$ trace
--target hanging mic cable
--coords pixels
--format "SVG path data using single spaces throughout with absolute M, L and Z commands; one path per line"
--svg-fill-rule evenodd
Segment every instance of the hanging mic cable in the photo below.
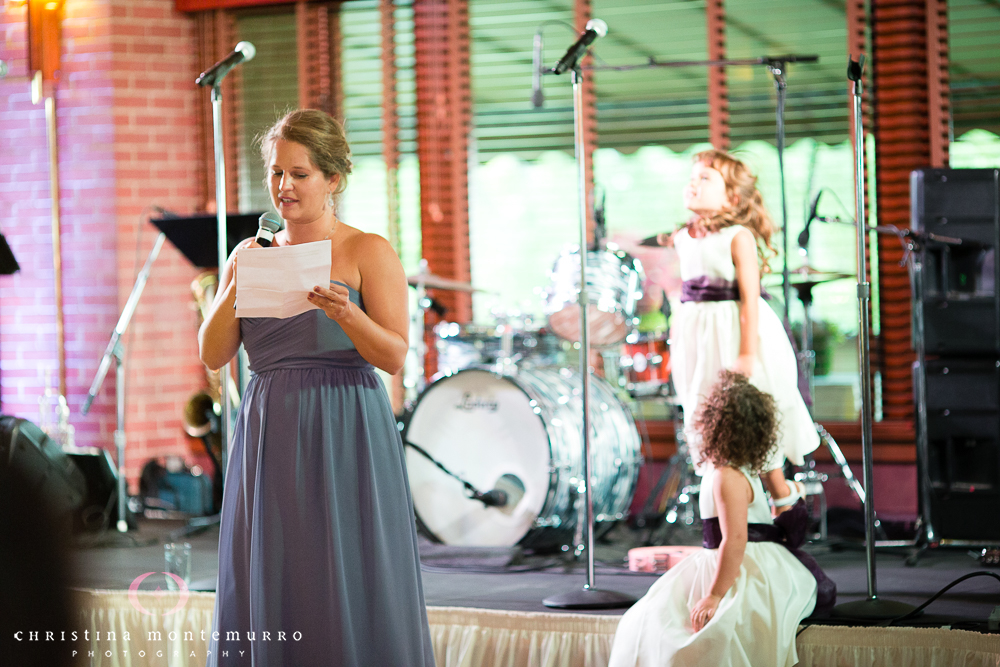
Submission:
M 484 492 L 481 491 L 466 480 L 453 472 L 446 467 L 423 448 L 410 441 L 406 440 L 403 444 L 412 448 L 434 465 L 448 475 L 460 482 L 469 494 L 469 498 L 483 503 L 485 507 L 496 507 L 501 508 L 507 505 L 510 498 L 507 492 L 499 489 L 494 489 Z
M 281 223 L 275 220 L 270 212 L 261 215 L 259 221 L 259 228 L 254 241 L 263 247 L 270 247 L 273 241 L 275 234 L 282 229 Z
M 534 37 L 533 45 L 532 76 L 532 90 L 531 101 L 533 108 L 541 108 L 544 103 L 544 95 L 542 87 L 543 61 L 542 63 L 543 43 L 542 27 L 539 28 Z
M 605 36 L 608 31 L 608 26 L 603 20 L 595 18 L 588 21 L 584 31 L 551 71 L 554 74 L 558 75 L 576 67 L 577 63 L 583 56 L 590 45 L 599 37 Z
M 805 251 L 808 245 L 810 236 L 810 225 L 813 220 L 817 219 L 817 214 L 818 204 L 825 189 L 820 188 L 811 202 L 808 214 L 803 231 L 798 235 L 798 244 L 801 250 Z

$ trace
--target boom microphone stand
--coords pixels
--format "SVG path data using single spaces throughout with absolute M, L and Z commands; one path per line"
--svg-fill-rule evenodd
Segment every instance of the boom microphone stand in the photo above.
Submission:
M 590 391 L 590 341 L 588 323 L 589 298 L 587 288 L 587 211 L 583 101 L 583 74 L 579 62 L 590 43 L 607 32 L 607 25 L 598 19 L 593 19 L 587 23 L 586 30 L 555 67 L 542 74 L 559 74 L 570 70 L 573 91 L 575 152 L 578 170 L 578 188 L 580 235 L 580 289 L 578 301 L 580 311 L 581 329 L 580 369 L 582 380 L 582 440 L 583 444 L 582 469 L 586 520 L 587 583 L 582 588 L 545 598 L 542 603 L 548 607 L 570 609 L 606 609 L 628 607 L 636 601 L 634 597 L 615 591 L 597 589 L 595 585 L 594 558 L 594 523 L 591 462 Z
M 859 324 L 859 369 L 861 377 L 862 408 L 861 412 L 864 486 L 866 492 L 864 500 L 865 520 L 867 579 L 867 599 L 837 605 L 831 613 L 836 616 L 875 620 L 891 619 L 911 613 L 915 608 L 908 604 L 878 598 L 876 587 L 875 552 L 875 521 L 873 483 L 872 399 L 869 344 L 870 332 L 869 310 L 870 302 L 870 284 L 867 280 L 867 260 L 866 256 L 868 233 L 865 223 L 864 191 L 865 187 L 862 100 L 863 88 L 862 77 L 864 58 L 862 54 L 857 62 L 850 58 L 847 73 L 848 79 L 854 82 L 853 91 L 853 105 L 855 137 L 855 180 L 857 232 L 857 265 Z
M 215 165 L 218 269 L 220 282 L 228 256 L 227 239 L 227 211 L 225 167 L 222 118 L 222 81 L 232 68 L 253 58 L 256 52 L 255 47 L 250 42 L 239 42 L 232 53 L 201 74 L 194 83 L 200 86 L 211 86 L 211 95 L 213 122 L 213 138 Z M 229 389 L 232 380 L 230 364 L 226 363 L 219 369 L 221 412 L 219 423 L 221 444 L 221 474 L 224 481 L 227 469 L 229 443 L 232 430 L 232 417 L 233 407 Z M 194 518 L 188 521 L 186 527 L 172 535 L 171 539 L 199 532 L 221 522 L 221 512 L 210 516 Z
M 767 56 L 751 59 L 684 61 L 659 61 L 651 57 L 645 64 L 616 66 L 603 65 L 589 68 L 595 70 L 629 71 L 635 69 L 705 66 L 709 67 L 732 66 L 765 65 L 774 78 L 777 96 L 776 119 L 776 134 L 782 207 L 783 266 L 782 275 L 783 299 L 784 303 L 783 322 L 787 327 L 789 322 L 789 309 L 791 288 L 788 261 L 787 205 L 783 160 L 785 139 L 784 111 L 787 88 L 785 76 L 788 63 L 796 62 L 809 63 L 818 62 L 819 55 L 783 55 L 772 57 Z
M 125 420 L 125 377 L 124 352 L 120 340 L 126 331 L 140 299 L 155 261 L 167 236 L 161 232 L 157 237 L 144 265 L 136 279 L 135 283 L 106 349 L 81 411 L 86 416 L 100 388 L 113 360 L 115 364 L 116 392 L 116 428 L 114 432 L 114 442 L 116 449 L 118 522 L 116 528 L 121 533 L 127 533 L 128 529 L 126 510 L 127 493 L 124 460 L 126 445 Z

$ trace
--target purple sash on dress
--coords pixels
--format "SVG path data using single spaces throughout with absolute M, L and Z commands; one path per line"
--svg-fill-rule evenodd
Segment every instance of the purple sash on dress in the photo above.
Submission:
M 707 276 L 700 276 L 694 279 L 683 281 L 682 286 L 681 302 L 702 302 L 739 301 L 739 290 L 737 282 L 711 278 Z M 802 362 L 799 358 L 797 345 L 788 323 L 784 323 L 784 329 L 796 358 L 797 378 L 797 384 L 800 394 L 807 406 L 812 406 L 813 402 L 808 381 Z M 768 301 L 773 297 L 761 286 L 761 297 Z
M 810 572 L 817 582 L 817 600 L 812 616 L 827 616 L 836 603 L 836 585 L 823 571 L 813 557 L 800 549 L 805 540 L 809 519 L 804 501 L 800 500 L 790 509 L 777 516 L 772 524 L 748 523 L 748 542 L 772 542 L 785 546 Z M 718 516 L 703 520 L 703 547 L 707 549 L 718 549 L 722 540 L 722 534 Z
M 714 279 L 707 276 L 701 276 L 697 278 L 683 281 L 682 286 L 681 302 L 705 302 L 739 300 L 738 284 L 734 281 L 729 281 L 722 279 Z

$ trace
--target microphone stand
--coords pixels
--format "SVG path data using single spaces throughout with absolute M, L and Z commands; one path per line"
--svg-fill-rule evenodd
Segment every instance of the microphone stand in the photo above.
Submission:
M 909 614 L 916 609 L 912 605 L 878 598 L 876 584 L 875 555 L 875 521 L 873 481 L 872 398 L 869 342 L 870 336 L 870 284 L 867 279 L 867 260 L 866 256 L 868 232 L 865 220 L 864 193 L 865 189 L 862 102 L 863 87 L 862 78 L 864 55 L 856 62 L 850 58 L 847 73 L 848 79 L 853 81 L 853 105 L 855 136 L 855 180 L 857 235 L 857 267 L 859 322 L 858 345 L 862 400 L 861 420 L 862 432 L 865 527 L 865 536 L 867 575 L 867 599 L 837 605 L 832 611 L 833 616 L 872 620 L 892 619 Z
M 227 212 L 225 166 L 222 117 L 222 98 L 221 84 L 228 70 L 221 75 L 210 79 L 213 123 L 213 139 L 215 166 L 218 274 L 220 282 L 228 255 Z M 228 452 L 232 430 L 232 417 L 233 407 L 229 389 L 232 379 L 229 362 L 219 369 L 221 412 L 219 421 L 221 448 L 221 474 L 224 481 L 228 464 Z M 221 522 L 221 509 L 220 512 L 209 516 L 192 518 L 187 523 L 186 527 L 170 535 L 172 539 L 197 533 Z M 196 84 L 204 85 L 200 76 Z M 237 352 L 237 359 L 241 358 L 242 352 Z
M 120 340 L 126 331 L 140 299 L 154 263 L 166 238 L 164 232 L 159 233 L 144 265 L 137 278 L 110 339 L 81 411 L 83 415 L 87 414 L 100 388 L 113 360 L 115 364 L 116 394 L 116 428 L 114 434 L 114 442 L 116 449 L 118 522 L 116 526 L 119 533 L 127 533 L 128 527 L 126 510 L 127 488 L 124 461 L 126 445 L 125 420 L 125 376 L 124 353 Z
M 784 160 L 785 129 L 784 114 L 787 84 L 785 77 L 787 66 L 785 61 L 778 58 L 768 59 L 765 65 L 773 76 L 777 99 L 776 110 L 776 140 L 782 211 L 782 252 L 783 322 L 787 328 L 790 322 L 789 314 L 791 293 L 790 275 L 788 257 L 789 250 L 787 204 L 785 181 Z
M 748 59 L 680 61 L 659 61 L 651 57 L 645 64 L 616 66 L 604 65 L 590 67 L 587 69 L 598 70 L 629 71 L 636 69 L 700 66 L 708 67 L 762 65 L 766 66 L 774 78 L 777 96 L 776 119 L 776 134 L 782 207 L 782 248 L 783 258 L 782 281 L 784 306 L 783 315 L 783 323 L 788 327 L 791 286 L 788 259 L 787 201 L 786 195 L 783 157 L 785 138 L 784 112 L 787 84 L 785 78 L 788 62 L 818 62 L 819 55 L 789 55 Z
M 583 588 L 551 596 L 543 600 L 544 605 L 551 608 L 576 609 L 611 609 L 631 606 L 636 601 L 635 597 L 615 591 L 597 589 L 595 583 L 594 560 L 594 522 L 591 465 L 590 388 L 590 342 L 588 322 L 589 298 L 587 288 L 587 211 L 583 100 L 583 76 L 582 69 L 577 61 L 570 71 L 573 89 L 575 150 L 578 175 L 578 196 L 580 268 L 580 291 L 578 300 L 581 325 L 580 369 L 582 381 L 582 440 L 583 444 L 582 469 L 586 523 L 587 580 Z

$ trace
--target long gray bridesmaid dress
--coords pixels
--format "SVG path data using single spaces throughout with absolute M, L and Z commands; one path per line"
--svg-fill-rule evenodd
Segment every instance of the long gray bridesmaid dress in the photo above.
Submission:
M 221 517 L 218 583 L 213 633 L 207 664 L 274 667 L 355 666 L 434 666 L 422 586 L 414 520 L 401 440 L 385 389 L 370 364 L 362 358 L 340 326 L 317 309 L 286 319 L 244 318 L 240 329 L 253 373 L 242 401 L 233 433 Z M 363 308 L 358 292 L 349 288 L 351 300 Z

